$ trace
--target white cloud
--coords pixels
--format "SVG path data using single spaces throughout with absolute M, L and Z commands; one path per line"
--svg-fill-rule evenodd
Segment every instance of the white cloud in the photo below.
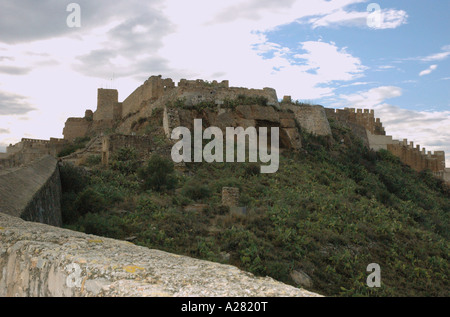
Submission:
M 446 59 L 449 55 L 450 57 L 450 45 L 449 45 L 442 47 L 443 52 L 441 52 L 429 55 L 428 56 L 419 58 L 419 60 L 426 62 L 439 61 Z
M 327 27 L 333 25 L 363 26 L 366 25 L 366 22 L 368 14 L 367 12 L 358 12 L 356 11 L 348 12 L 343 9 L 339 9 L 327 15 L 322 16 L 317 18 L 312 18 L 307 22 L 311 23 L 313 28 L 322 27 Z
M 383 29 L 394 29 L 402 25 L 407 23 L 408 15 L 405 11 L 401 10 L 388 9 L 386 10 L 382 10 L 381 15 L 381 25 L 376 28 Z
M 450 55 L 450 45 L 446 45 L 441 48 L 441 52 L 435 53 L 425 56 L 418 56 L 407 58 L 402 59 L 399 61 L 412 61 L 431 62 L 435 62 L 442 61 L 449 57 Z
M 450 56 L 450 51 L 446 51 L 448 52 L 435 53 L 437 54 L 430 55 L 426 57 L 422 58 L 422 61 L 427 61 L 425 62 L 432 61 L 439 61 L 444 59 Z
M 339 9 L 325 15 L 319 17 L 315 17 L 308 20 L 308 23 L 311 23 L 313 28 L 335 26 L 340 25 L 347 26 L 368 27 L 368 18 L 371 13 L 367 11 L 348 11 L 343 8 L 339 8 Z M 380 24 L 375 27 L 378 29 L 394 29 L 402 25 L 407 23 L 408 15 L 405 11 L 392 9 L 382 9 L 379 13 Z
M 435 70 L 437 69 L 438 65 L 431 65 L 428 69 L 424 70 L 419 73 L 419 76 L 429 75 L 430 74 Z
M 353 94 L 346 95 L 344 94 L 339 95 L 339 97 L 342 101 L 339 103 L 335 104 L 335 106 L 341 106 L 346 105 L 355 107 L 372 108 L 382 103 L 388 99 L 399 97 L 402 95 L 402 90 L 400 87 L 392 86 L 382 86 L 374 88 L 367 91 L 363 91 Z
M 391 69 L 396 67 L 389 65 L 388 65 L 383 65 L 378 67 L 381 69 Z
M 359 82 L 356 82 L 348 84 L 344 84 L 339 86 L 341 88 L 357 86 L 360 86 L 372 84 L 375 82 L 363 82 L 357 81 Z
M 222 16 L 221 22 L 211 23 L 211 15 L 205 15 L 204 11 L 196 12 L 186 21 L 186 15 L 177 16 L 178 8 L 174 14 L 178 30 L 164 38 L 164 47 L 158 52 L 169 61 L 169 68 L 177 70 L 179 74 L 192 78 L 219 79 L 229 79 L 231 85 L 244 86 L 255 88 L 270 87 L 276 88 L 280 96 L 288 94 L 295 98 L 316 99 L 332 93 L 333 89 L 327 86 L 333 81 L 343 81 L 352 80 L 362 75 L 365 69 L 360 60 L 335 44 L 316 41 L 307 41 L 299 43 L 299 51 L 290 49 L 268 41 L 264 34 L 254 30 L 263 30 L 281 24 L 293 21 L 298 17 L 306 14 L 303 10 L 292 9 L 300 4 L 297 0 L 284 16 L 277 12 L 285 9 L 282 4 L 276 11 L 271 10 L 268 4 L 257 10 L 257 16 L 253 17 L 248 16 L 244 5 L 242 13 L 236 12 L 236 16 L 225 14 L 229 8 L 219 8 L 218 15 Z M 315 9 L 314 13 L 331 6 L 331 2 L 318 1 L 316 5 L 307 6 L 309 10 Z M 211 78 L 210 75 L 219 73 L 223 74 L 224 78 Z M 248 1 L 246 5 L 255 5 L 255 1 Z M 172 13 L 173 7 L 166 10 Z M 290 2 L 285 3 L 287 9 Z
M 263 61 L 279 67 L 280 70 L 271 75 L 274 85 L 281 96 L 286 94 L 291 96 L 295 99 L 318 99 L 332 94 L 334 89 L 330 87 L 330 84 L 336 81 L 350 81 L 361 77 L 366 67 L 362 65 L 360 59 L 351 55 L 343 48 L 337 47 L 335 43 L 329 43 L 318 41 L 308 41 L 299 43 L 300 49 L 305 53 L 292 55 L 286 54 L 285 48 L 280 48 L 274 58 Z

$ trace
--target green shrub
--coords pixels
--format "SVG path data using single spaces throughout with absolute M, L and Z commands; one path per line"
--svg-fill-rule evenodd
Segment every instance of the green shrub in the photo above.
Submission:
M 224 215 L 229 213 L 230 212 L 230 208 L 229 206 L 219 205 L 217 208 L 217 213 L 220 215 Z
M 78 220 L 80 215 L 79 214 L 76 208 L 75 203 L 75 202 L 77 198 L 77 194 L 74 192 L 65 192 L 67 193 L 63 193 L 61 201 L 61 208 L 62 220 L 63 224 L 70 224 L 74 223 Z
M 201 182 L 197 180 L 192 180 L 185 184 L 182 189 L 182 194 L 187 197 L 195 201 L 201 200 L 205 198 L 207 198 L 211 195 L 211 191 L 210 187 Z
M 89 166 L 95 166 L 100 164 L 102 160 L 101 156 L 99 155 L 89 155 L 86 160 L 86 164 Z
M 106 216 L 101 214 L 95 213 L 88 213 L 83 217 L 78 225 L 85 233 L 119 239 L 122 238 L 123 234 L 118 225 L 121 223 L 120 219 L 116 216 Z
M 245 165 L 245 174 L 246 176 L 250 176 L 259 175 L 260 173 L 260 166 L 258 164 L 254 163 L 249 163 Z
M 83 169 L 75 166 L 69 163 L 64 163 L 59 168 L 62 190 L 63 193 L 70 192 L 79 193 L 87 185 L 88 179 Z
M 113 156 L 111 164 L 111 169 L 116 170 L 120 172 L 125 175 L 134 174 L 138 170 L 139 166 L 139 162 L 137 159 L 137 153 L 135 149 L 130 147 L 123 147 L 118 150 Z
M 157 154 L 154 154 L 147 163 L 147 165 L 138 171 L 138 176 L 144 181 L 143 185 L 145 189 L 151 189 L 157 191 L 172 190 L 175 186 L 177 181 L 174 172 L 174 165 L 172 161 L 167 159 L 163 158 Z
M 80 215 L 84 215 L 88 213 L 99 213 L 105 209 L 106 202 L 102 195 L 93 189 L 92 188 L 88 188 L 81 192 L 75 201 L 76 209 Z
M 63 148 L 58 154 L 57 156 L 59 157 L 63 157 L 71 154 L 75 152 L 80 149 L 84 148 L 89 141 L 90 141 L 90 137 L 77 137 L 73 142 L 66 145 Z

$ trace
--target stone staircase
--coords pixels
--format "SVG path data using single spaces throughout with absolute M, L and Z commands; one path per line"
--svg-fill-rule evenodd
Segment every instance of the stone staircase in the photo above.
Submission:
M 90 140 L 84 148 L 77 151 L 60 159 L 64 162 L 68 162 L 73 164 L 78 165 L 85 163 L 88 157 L 93 155 L 97 155 L 101 156 L 102 154 L 102 136 L 96 136 Z

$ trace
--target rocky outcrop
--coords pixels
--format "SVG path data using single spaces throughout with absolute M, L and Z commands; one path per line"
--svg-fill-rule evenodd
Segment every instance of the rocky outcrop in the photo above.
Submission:
M 282 104 L 282 109 L 286 110 L 290 110 L 294 115 L 295 119 L 300 127 L 309 133 L 322 136 L 331 136 L 331 129 L 325 111 L 324 107 L 317 105 L 298 105 L 287 103 Z
M 320 296 L 312 292 L 286 285 L 269 278 L 259 278 L 231 266 L 204 261 L 137 246 L 126 242 L 94 236 L 41 224 L 28 222 L 8 215 L 0 214 L 0 296 L 84 296 L 88 297 L 101 296 L 221 296 L 232 297 L 243 296 L 262 297 L 266 296 L 287 297 Z
M 241 127 L 245 129 L 249 127 L 254 127 L 257 129 L 261 127 L 279 127 L 280 139 L 280 147 L 297 150 L 301 148 L 301 137 L 295 122 L 295 118 L 292 112 L 277 110 L 271 106 L 264 106 L 263 105 L 243 105 L 233 108 L 202 109 L 166 108 L 164 110 L 164 121 L 163 123 L 166 135 L 169 136 L 173 128 L 180 126 L 185 127 L 193 132 L 193 127 L 194 119 L 202 119 L 203 127 L 217 127 L 224 131 L 229 127 Z

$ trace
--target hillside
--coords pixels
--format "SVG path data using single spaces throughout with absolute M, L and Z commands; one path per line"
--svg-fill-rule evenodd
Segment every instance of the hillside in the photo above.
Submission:
M 286 149 L 281 153 L 279 171 L 273 174 L 260 174 L 256 163 L 194 163 L 175 169 L 169 158 L 153 155 L 146 170 L 132 148 L 122 149 L 110 160 L 109 167 L 100 166 L 100 157 L 90 156 L 83 169 L 66 164 L 61 167 L 63 191 L 63 219 L 65 227 L 83 232 L 131 241 L 135 244 L 193 257 L 234 265 L 260 276 L 268 276 L 298 287 L 290 273 L 295 270 L 307 273 L 313 284 L 305 289 L 329 296 L 448 296 L 450 193 L 442 181 L 435 178 L 428 172 L 418 173 L 402 163 L 388 151 L 371 152 L 348 128 L 330 119 L 332 136 L 314 136 L 303 131 L 301 135 L 302 148 L 297 151 Z M 246 206 L 246 213 L 233 213 L 221 204 L 222 187 L 236 187 L 240 189 L 240 206 Z M 366 287 L 366 268 L 369 263 L 378 263 L 381 267 L 382 288 Z

